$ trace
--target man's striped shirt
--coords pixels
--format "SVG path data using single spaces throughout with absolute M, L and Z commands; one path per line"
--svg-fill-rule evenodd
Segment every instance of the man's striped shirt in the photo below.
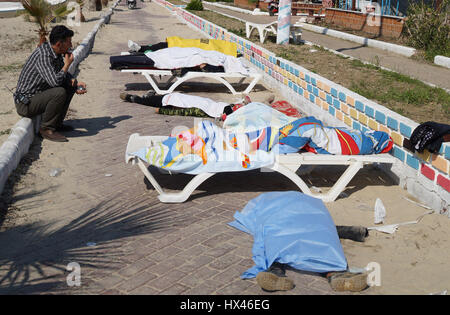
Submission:
M 62 86 L 66 83 L 66 79 L 72 78 L 71 74 L 63 72 L 64 61 L 62 55 L 56 55 L 49 42 L 45 42 L 34 50 L 26 62 L 20 74 L 16 90 L 15 96 L 21 94 L 30 98 L 34 95 L 50 88 Z

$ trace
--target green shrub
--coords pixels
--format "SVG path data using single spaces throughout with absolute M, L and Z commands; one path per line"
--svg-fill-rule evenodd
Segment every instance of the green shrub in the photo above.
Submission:
M 203 7 L 202 2 L 201 0 L 191 0 L 191 1 L 186 7 L 187 10 L 203 11 Z
M 430 5 L 425 3 L 421 2 L 411 4 L 408 9 L 407 16 L 404 29 L 408 44 L 418 49 L 424 50 L 426 59 L 432 60 L 435 55 L 439 55 L 450 56 L 450 31 L 449 16 L 450 0 L 443 0 L 441 6 L 440 10 L 435 10 L 436 0 L 433 0 Z

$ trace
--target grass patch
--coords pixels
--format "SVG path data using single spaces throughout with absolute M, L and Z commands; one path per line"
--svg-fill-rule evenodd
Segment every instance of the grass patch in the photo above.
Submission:
M 294 47 L 288 46 L 286 47 L 282 47 L 280 48 L 279 57 L 283 58 L 287 60 L 291 60 L 294 59 L 297 52 Z
M 363 68 L 373 70 L 379 70 L 380 68 L 379 66 L 371 64 L 367 64 L 357 59 L 354 59 L 350 61 L 351 66 L 355 68 Z M 344 59 L 348 59 L 350 58 L 346 58 Z
M 24 64 L 20 63 L 11 63 L 13 64 L 5 65 L 0 65 L 0 72 L 15 72 L 21 70 Z
M 241 37 L 246 35 L 245 29 L 239 28 L 241 29 L 229 29 L 228 31 L 232 33 Z
M 12 129 L 8 129 L 0 131 L 0 136 L 8 134 L 10 134 L 11 130 Z
M 365 80 L 355 81 L 351 84 L 350 89 L 359 94 L 369 99 L 375 100 L 388 107 L 395 109 L 395 103 L 407 105 L 419 106 L 430 105 L 440 107 L 447 116 L 450 114 L 450 95 L 442 89 L 429 86 L 420 81 L 401 74 L 381 69 L 374 69 L 369 65 L 364 65 L 366 68 L 375 70 L 381 74 L 381 78 L 375 81 L 375 84 L 367 84 Z
M 170 0 L 167 2 L 169 2 L 175 5 L 186 5 L 188 4 L 180 0 Z

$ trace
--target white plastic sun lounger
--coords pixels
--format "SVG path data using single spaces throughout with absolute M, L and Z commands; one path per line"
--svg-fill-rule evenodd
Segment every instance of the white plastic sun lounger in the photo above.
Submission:
M 278 22 L 276 21 L 267 24 L 257 24 L 259 23 L 246 22 L 246 36 L 248 39 L 251 35 L 254 29 L 258 30 L 260 41 L 260 43 L 264 43 L 265 39 L 266 39 L 268 34 L 271 33 L 275 35 L 277 34 L 277 26 Z M 291 30 L 291 35 L 293 39 L 296 44 L 300 43 L 302 34 L 301 29 L 301 25 L 293 24 L 290 26 Z
M 161 95 L 171 93 L 182 83 L 189 80 L 199 78 L 208 78 L 217 80 L 226 86 L 234 95 L 239 94 L 249 94 L 256 84 L 260 79 L 262 75 L 258 73 L 254 72 L 251 73 L 247 76 L 240 73 L 211 72 L 189 72 L 181 77 L 174 76 L 170 70 L 144 69 L 124 69 L 120 72 L 129 72 L 137 74 L 138 73 L 143 75 L 149 82 L 156 93 Z M 244 92 L 237 92 L 227 80 L 229 78 L 240 78 L 239 85 L 243 83 L 246 78 L 251 78 L 251 81 Z M 157 80 L 155 76 L 170 76 L 170 77 L 166 84 L 173 84 L 167 89 L 160 89 L 157 84 Z M 172 83 L 175 78 L 176 80 Z
M 306 153 L 291 153 L 277 156 L 276 162 L 272 165 L 264 168 L 281 173 L 293 181 L 303 193 L 321 199 L 325 202 L 332 202 L 337 198 L 356 174 L 365 164 L 378 163 L 394 163 L 396 159 L 389 154 L 359 155 L 333 155 Z M 181 192 L 169 193 L 164 191 L 149 171 L 145 163 L 140 159 L 132 154 L 141 148 L 152 145 L 152 141 L 163 141 L 168 136 L 141 136 L 137 133 L 133 133 L 129 138 L 126 150 L 125 157 L 126 163 L 137 164 L 148 180 L 159 194 L 158 199 L 164 203 L 181 203 L 187 200 L 199 185 L 216 173 L 204 173 L 196 175 L 185 187 Z M 348 167 L 331 189 L 325 193 L 313 193 L 306 183 L 304 182 L 296 172 L 303 165 L 347 165 Z

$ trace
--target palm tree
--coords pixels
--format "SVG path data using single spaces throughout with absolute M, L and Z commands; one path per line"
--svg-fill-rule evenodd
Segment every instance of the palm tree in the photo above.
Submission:
M 86 22 L 86 20 L 84 16 L 82 11 L 84 4 L 85 0 L 76 0 L 77 3 L 80 7 L 79 15 L 80 17 L 80 22 Z
M 101 0 L 89 0 L 89 10 L 92 11 L 101 11 L 102 9 L 102 4 Z
M 67 10 L 67 6 L 65 5 L 54 7 L 51 4 L 44 0 L 20 0 L 24 8 L 25 8 L 26 14 L 33 17 L 35 21 L 39 26 L 39 28 L 37 31 L 39 34 L 39 46 L 46 41 L 46 37 L 48 34 L 47 26 L 50 22 L 56 18 L 61 18 L 72 12 Z

